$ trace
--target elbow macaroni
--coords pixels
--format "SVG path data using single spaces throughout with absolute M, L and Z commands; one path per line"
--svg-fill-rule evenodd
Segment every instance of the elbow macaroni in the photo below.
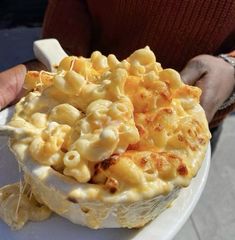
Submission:
M 91 54 L 91 58 L 75 57 L 67 57 L 62 60 L 56 74 L 31 72 L 26 75 L 25 87 L 29 90 L 37 90 L 24 97 L 17 105 L 15 114 L 9 125 L 16 127 L 18 122 L 23 120 L 27 126 L 34 130 L 34 134 L 28 139 L 28 150 L 33 159 L 43 164 L 52 166 L 65 175 L 71 177 L 82 183 L 92 182 L 92 183 L 104 185 L 106 190 L 110 186 L 117 186 L 118 191 L 123 191 L 130 186 L 137 186 L 141 189 L 150 182 L 160 180 L 172 181 L 181 178 L 187 179 L 195 175 L 198 169 L 190 159 L 201 162 L 203 158 L 210 135 L 204 113 L 199 105 L 200 90 L 194 87 L 187 86 L 182 82 L 178 73 L 172 69 L 162 69 L 160 64 L 156 62 L 155 54 L 147 47 L 136 51 L 125 60 L 120 61 L 112 54 L 106 57 L 97 51 Z M 24 139 L 20 139 L 14 144 L 25 144 Z

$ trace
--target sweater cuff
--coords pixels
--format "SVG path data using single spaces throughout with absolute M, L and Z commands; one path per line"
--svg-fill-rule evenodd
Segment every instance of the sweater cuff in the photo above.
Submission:
M 216 127 L 225 119 L 228 114 L 232 112 L 235 108 L 235 101 L 234 103 L 227 107 L 227 108 L 220 110 L 217 111 L 209 125 L 210 129 Z

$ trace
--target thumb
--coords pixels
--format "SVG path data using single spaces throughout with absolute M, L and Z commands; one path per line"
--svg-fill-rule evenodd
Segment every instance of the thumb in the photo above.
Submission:
M 20 92 L 22 88 L 23 85 L 26 72 L 26 67 L 23 65 L 18 65 L 16 66 L 0 73 L 0 109 L 4 108 L 14 100 Z
M 205 67 L 201 62 L 201 61 L 195 59 L 191 59 L 180 73 L 182 80 L 185 84 L 191 85 L 195 85 L 196 81 L 202 77 L 205 73 Z

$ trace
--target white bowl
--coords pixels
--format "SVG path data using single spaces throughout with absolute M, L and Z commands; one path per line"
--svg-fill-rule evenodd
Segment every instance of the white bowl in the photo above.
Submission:
M 181 190 L 178 198 L 174 202 L 172 206 L 166 210 L 158 217 L 149 224 L 139 231 L 135 230 L 131 230 L 119 229 L 113 230 L 114 237 L 110 238 L 110 232 L 108 229 L 95 231 L 76 225 L 72 226 L 64 220 L 60 220 L 53 218 L 46 223 L 40 223 L 36 226 L 42 225 L 37 229 L 35 237 L 29 239 L 51 239 L 50 235 L 45 235 L 45 232 L 49 232 L 56 226 L 56 231 L 52 233 L 56 239 L 67 239 L 67 237 L 73 238 L 77 233 L 82 239 L 135 239 L 133 240 L 142 239 L 163 239 L 161 240 L 171 239 L 178 231 L 188 218 L 193 210 L 203 190 L 208 174 L 210 162 L 210 146 L 207 152 L 205 162 L 204 160 L 200 170 L 195 178 L 191 182 L 190 186 Z M 9 161 L 13 166 L 15 162 L 10 160 L 14 158 L 7 148 L 6 143 L 6 138 L 0 140 L 1 141 L 0 168 L 0 182 L 3 183 L 6 179 L 10 180 L 16 176 L 11 176 L 7 170 L 17 168 L 16 162 L 14 168 L 9 165 Z M 26 236 L 26 233 L 32 231 L 29 227 L 15 233 L 10 231 L 3 223 L 0 223 L 1 232 L 3 233 L 4 239 L 24 239 L 23 236 Z M 0 113 L 0 124 L 5 124 L 11 114 L 11 110 L 6 109 Z M 89 234 L 89 238 L 85 237 Z M 34 225 L 30 224 L 31 228 Z

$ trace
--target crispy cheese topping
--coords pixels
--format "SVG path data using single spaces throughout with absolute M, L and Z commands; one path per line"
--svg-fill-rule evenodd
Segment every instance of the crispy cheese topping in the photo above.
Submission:
M 181 80 L 180 76 L 174 69 L 162 69 L 160 63 L 156 62 L 155 55 L 148 47 L 136 51 L 125 60 L 120 61 L 112 54 L 106 57 L 97 51 L 93 53 L 90 58 L 76 57 L 67 57 L 62 60 L 56 73 L 38 72 L 28 72 L 26 77 L 25 86 L 31 92 L 16 105 L 16 112 L 8 125 L 26 130 L 31 133 L 24 137 L 19 137 L 11 140 L 11 146 L 22 163 L 27 155 L 40 164 L 50 166 L 61 174 L 74 179 L 78 182 L 87 184 L 90 190 L 94 187 L 97 199 L 110 194 L 114 198 L 125 192 L 130 200 L 168 193 L 176 186 L 187 186 L 200 167 L 201 163 L 204 158 L 210 134 L 204 112 L 199 103 L 201 91 L 199 88 L 185 85 Z M 84 194 L 89 198 L 88 191 Z

